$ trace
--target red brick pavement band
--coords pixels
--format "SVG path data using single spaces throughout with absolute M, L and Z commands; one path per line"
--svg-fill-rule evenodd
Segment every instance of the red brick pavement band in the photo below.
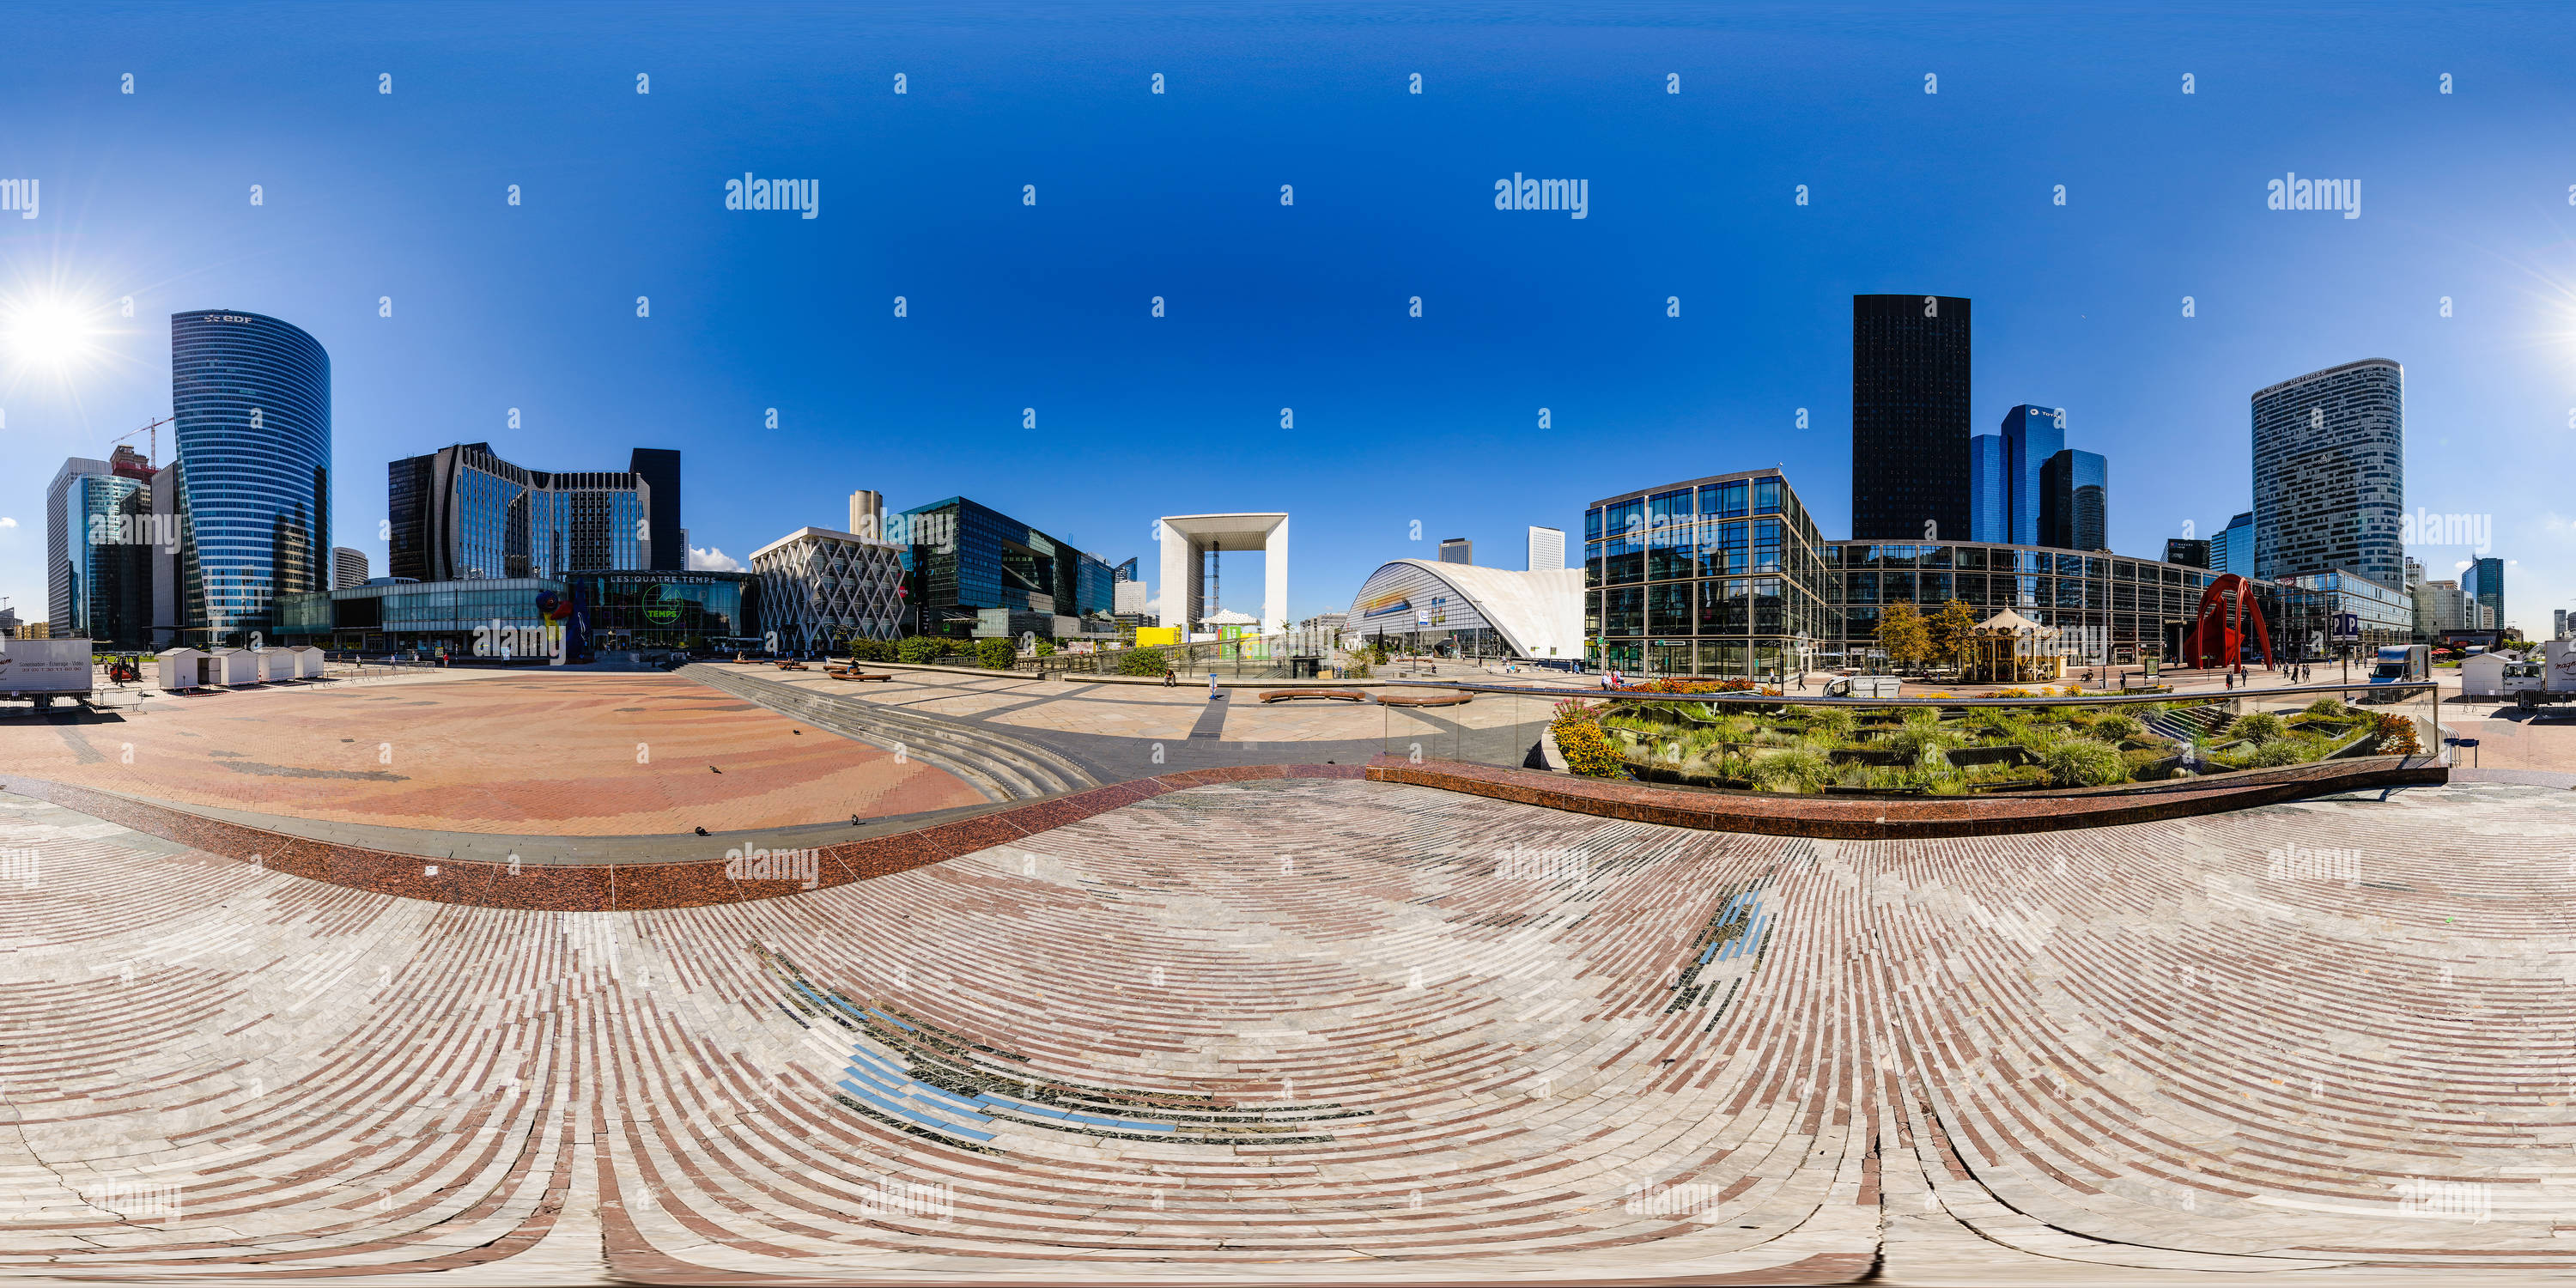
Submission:
M 514 874 L 509 864 L 394 853 L 301 838 L 68 784 L 14 776 L 0 778 L 0 788 L 217 855 L 317 881 L 412 899 L 471 906 L 552 911 L 595 911 L 695 907 L 780 897 L 805 891 L 802 881 L 729 879 L 723 857 L 644 864 L 520 864 Z M 1225 782 L 1294 778 L 1362 778 L 1361 765 L 1283 765 L 1209 768 L 1114 784 L 893 835 L 821 846 L 816 889 L 889 875 L 1020 839 L 1168 792 Z
M 821 847 L 816 888 L 885 876 L 1014 841 L 1171 791 L 1225 782 L 1294 778 L 1358 778 L 1431 787 L 1566 811 L 1695 829 L 1839 839 L 1915 839 L 2079 829 L 2202 815 L 2346 791 L 2447 782 L 2447 770 L 2429 757 L 2383 757 L 2305 765 L 2167 785 L 2092 789 L 2008 799 L 1862 800 L 1697 791 L 1449 761 L 1379 756 L 1370 765 L 1276 765 L 1203 769 L 1123 782 L 902 833 Z M 295 837 L 68 784 L 9 776 L 0 787 L 218 855 L 326 883 L 434 902 L 501 908 L 564 911 L 698 907 L 786 896 L 806 889 L 800 881 L 731 879 L 722 858 L 642 864 L 504 864 L 400 854 Z

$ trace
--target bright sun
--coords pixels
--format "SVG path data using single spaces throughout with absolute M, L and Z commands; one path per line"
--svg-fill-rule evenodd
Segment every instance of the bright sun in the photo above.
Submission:
M 83 310 L 60 299 L 32 299 L 0 302 L 0 347 L 14 360 L 34 367 L 63 368 L 88 355 L 95 329 Z

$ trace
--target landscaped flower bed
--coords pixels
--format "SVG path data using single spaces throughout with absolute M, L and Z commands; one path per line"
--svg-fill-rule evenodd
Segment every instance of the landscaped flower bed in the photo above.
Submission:
M 1613 700 L 1586 713 L 1628 775 L 1646 781 L 1791 793 L 1955 795 L 2156 781 L 2202 773 L 2277 767 L 2339 756 L 2375 754 L 2412 744 L 2413 723 L 2402 716 L 2385 720 L 2327 698 L 2288 718 L 2261 712 L 2239 718 L 2196 747 L 2151 732 L 2141 717 L 2163 714 L 2169 704 L 2123 707 L 2056 705 L 2031 708 L 1862 708 L 1790 705 L 1751 707 Z

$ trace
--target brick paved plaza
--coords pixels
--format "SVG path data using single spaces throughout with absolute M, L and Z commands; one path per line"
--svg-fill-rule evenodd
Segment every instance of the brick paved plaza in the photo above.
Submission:
M 13 1130 L 0 1139 L 0 1266 L 81 1276 L 442 1271 L 455 1280 L 1045 1279 L 1457 1282 L 1512 1275 L 1819 1282 L 2128 1281 L 2299 1270 L 2307 1277 L 2556 1276 L 2575 1268 L 2576 1176 L 2551 1160 L 2576 1139 L 2574 798 L 2532 786 L 2426 788 L 2053 836 L 1906 845 L 1688 833 L 1381 783 L 1289 780 L 1186 790 L 928 868 L 763 903 L 645 913 L 505 912 L 407 901 L 260 871 L 20 797 L 0 797 L 11 894 L 0 905 L 0 1070 Z
M 1186 788 L 889 875 L 751 902 L 653 911 L 537 912 L 425 902 L 287 875 L 16 794 L 0 808 L 0 1274 L 32 1278 L 423 1275 L 442 1281 L 1454 1282 L 1604 1278 L 1700 1282 L 2138 1282 L 2283 1273 L 2342 1281 L 2562 1277 L 2576 1267 L 2576 1172 L 2551 1160 L 2576 1140 L 2576 798 L 2561 787 L 2461 781 L 2077 832 L 1916 842 L 1814 840 L 1662 828 L 1387 782 L 1286 778 Z M 1504 702 L 1419 713 L 1343 704 L 1266 707 L 1235 693 L 916 671 L 866 688 L 748 667 L 723 690 L 683 674 L 474 672 L 148 701 L 98 717 L 0 725 L 0 770 L 240 817 L 338 827 L 625 837 L 630 853 L 709 854 L 684 828 L 773 828 L 986 806 L 1027 786 L 965 741 L 898 758 L 879 743 L 933 734 L 1025 736 L 1025 764 L 1109 780 L 1142 747 L 1209 764 L 1379 751 L 1390 720 L 1507 734 Z M 794 718 L 799 694 L 820 696 L 852 736 Z
M 723 831 L 915 812 L 979 803 L 987 797 L 937 767 L 820 731 L 690 681 L 662 674 L 560 673 L 451 670 L 397 682 L 148 697 L 138 707 L 114 706 L 97 722 L 21 718 L 0 723 L 0 770 L 183 804 L 352 823 L 456 832 L 622 835 Z

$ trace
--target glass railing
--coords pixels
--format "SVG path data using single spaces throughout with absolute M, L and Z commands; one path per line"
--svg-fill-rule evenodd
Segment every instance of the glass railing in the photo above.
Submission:
M 2449 763 L 2433 684 L 2338 683 L 2140 694 L 2033 687 L 2027 696 L 1962 697 L 1943 694 L 1895 699 L 1783 697 L 1761 691 L 1602 691 L 1595 676 L 1393 681 L 1382 690 L 1381 751 L 1392 758 L 1518 768 L 1550 768 L 1597 777 L 1694 788 L 1796 794 L 1942 797 L 2161 784 L 2368 757 L 2419 756 L 2427 763 Z M 1716 686 L 1675 683 L 1659 688 L 1714 690 Z

